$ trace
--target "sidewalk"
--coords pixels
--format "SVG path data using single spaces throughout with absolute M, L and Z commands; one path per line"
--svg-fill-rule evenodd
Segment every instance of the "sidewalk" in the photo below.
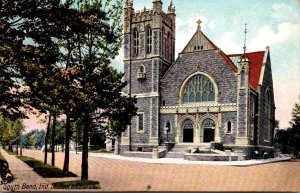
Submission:
M 230 161 L 232 162 L 226 161 L 192 161 L 186 160 L 179 158 L 166 158 L 152 159 L 146 158 L 126 157 L 122 156 L 113 154 L 97 153 L 89 153 L 90 158 L 91 157 L 96 157 L 103 158 L 120 160 L 131 161 L 147 163 L 156 164 L 171 164 L 169 163 L 178 164 L 189 164 L 210 165 L 217 165 L 238 166 L 246 166 L 257 165 L 277 162 L 288 161 L 292 159 L 290 157 L 280 158 L 279 157 L 275 158 L 261 159 L 254 160 L 254 159 L 250 160 L 240 161 Z M 76 152 L 71 151 L 71 153 L 75 153 Z
M 9 168 L 14 177 L 14 179 L 12 182 L 5 185 L 0 185 L 0 191 L 8 191 L 44 191 L 53 189 L 51 183 L 34 172 L 33 169 L 13 155 L 10 155 L 5 151 L 1 148 L 0 147 L 0 151 L 2 155 L 7 161 L 9 165 Z

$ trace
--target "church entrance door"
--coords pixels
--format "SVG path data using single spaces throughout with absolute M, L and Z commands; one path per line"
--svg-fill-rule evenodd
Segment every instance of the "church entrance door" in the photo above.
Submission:
M 189 120 L 185 120 L 182 127 L 183 137 L 183 142 L 189 143 L 193 143 L 194 132 L 194 128 L 193 123 L 192 121 L 188 119 Z
M 214 141 L 215 135 L 215 124 L 213 120 L 211 119 L 206 119 L 203 123 L 203 128 L 202 126 L 204 136 L 203 137 L 203 141 L 204 143 L 208 143 L 212 141 Z

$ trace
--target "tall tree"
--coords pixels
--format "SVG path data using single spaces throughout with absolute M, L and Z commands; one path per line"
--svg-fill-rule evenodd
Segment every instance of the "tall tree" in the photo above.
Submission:
M 298 103 L 295 104 L 291 114 L 292 115 L 292 119 L 291 119 L 290 123 L 292 127 L 297 126 L 299 126 L 300 124 L 300 101 L 298 105 Z M 300 99 L 300 96 L 299 97 Z
M 122 10 L 122 1 L 118 0 L 114 2 L 110 1 L 87 1 L 79 2 L 81 15 L 86 30 L 78 34 L 76 44 L 78 48 L 74 54 L 77 57 L 80 70 L 78 76 L 76 88 L 78 94 L 75 99 L 77 105 L 76 110 L 82 117 L 83 127 L 83 139 L 82 162 L 82 168 L 81 179 L 88 179 L 88 142 L 89 130 L 91 126 L 95 122 L 99 124 L 106 118 L 116 115 L 124 116 L 128 125 L 132 116 L 135 115 L 136 109 L 134 106 L 135 99 L 127 96 L 121 96 L 121 92 L 124 88 L 126 83 L 122 81 L 123 74 L 119 73 L 109 65 L 111 60 L 117 55 L 122 42 L 122 26 L 120 21 Z M 125 110 L 124 103 L 129 108 Z M 127 114 L 123 114 L 125 111 Z

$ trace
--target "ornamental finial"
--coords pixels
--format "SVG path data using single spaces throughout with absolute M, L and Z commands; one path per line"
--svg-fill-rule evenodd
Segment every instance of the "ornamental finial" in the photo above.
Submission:
M 201 31 L 201 25 L 202 21 L 199 19 L 197 22 L 198 26 L 198 30 Z
M 244 48 L 243 46 L 244 52 L 244 56 L 246 53 L 246 47 L 247 49 L 246 45 L 247 31 L 247 23 L 245 23 L 245 29 L 244 34 L 245 32 L 244 43 Z

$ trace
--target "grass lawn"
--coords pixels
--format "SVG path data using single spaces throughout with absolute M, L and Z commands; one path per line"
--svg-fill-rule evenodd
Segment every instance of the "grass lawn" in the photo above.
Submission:
M 101 189 L 100 185 L 98 181 L 82 180 L 78 180 L 76 181 L 72 181 L 60 182 L 52 183 L 53 188 L 58 189 Z
M 17 155 L 16 152 L 11 151 L 6 149 L 4 149 L 8 154 L 13 155 Z
M 3 163 L 7 163 L 7 162 L 4 157 L 0 154 L 0 162 Z
M 110 151 L 96 150 L 89 150 L 89 153 L 99 153 L 112 154 L 114 153 L 114 151 Z
M 28 165 L 28 166 L 32 167 L 34 171 L 43 177 L 47 178 L 51 178 L 70 177 L 77 177 L 77 175 L 71 172 L 67 173 L 68 174 L 63 174 L 63 171 L 60 169 L 56 167 L 51 166 L 42 162 L 26 156 L 17 156 L 18 160 L 19 159 Z

